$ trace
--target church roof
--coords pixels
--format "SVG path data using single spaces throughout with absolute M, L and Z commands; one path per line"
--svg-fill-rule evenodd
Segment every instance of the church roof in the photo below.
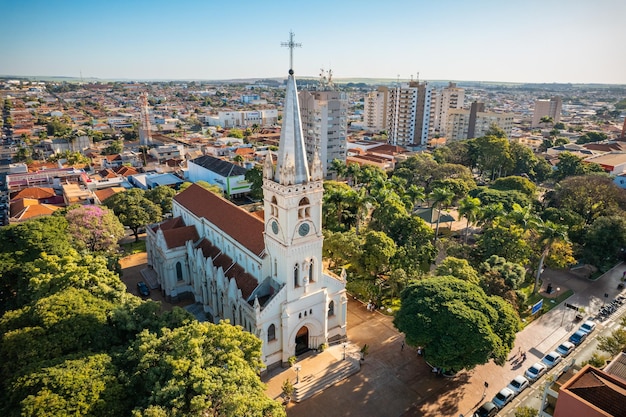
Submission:
M 300 112 L 296 82 L 292 70 L 290 70 L 287 82 L 283 118 L 278 155 L 278 160 L 274 178 L 276 182 L 286 185 L 293 180 L 293 184 L 301 184 L 309 181 L 309 171 L 302 129 Z
M 205 218 L 245 247 L 257 256 L 261 256 L 265 249 L 264 234 L 264 221 L 200 186 L 193 184 L 185 190 L 174 197 L 174 200 L 185 207 L 194 214 L 199 217 Z
M 229 177 L 243 175 L 248 171 L 246 169 L 240 166 L 224 160 L 207 155 L 193 159 L 191 162 L 215 173 L 223 177 Z
M 190 240 L 194 242 L 198 240 L 199 236 L 195 226 L 184 226 L 170 229 L 162 230 L 164 238 L 168 248 L 169 249 L 180 247 L 185 245 L 186 242 Z

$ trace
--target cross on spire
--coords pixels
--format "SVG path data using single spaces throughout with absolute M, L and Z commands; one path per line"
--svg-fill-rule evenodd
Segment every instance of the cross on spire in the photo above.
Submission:
M 289 71 L 291 75 L 293 72 L 293 52 L 294 48 L 299 47 L 303 46 L 302 45 L 301 43 L 295 43 L 293 39 L 294 35 L 293 31 L 290 31 L 289 35 L 290 35 L 289 41 L 287 42 L 282 42 L 281 45 L 283 47 L 288 47 L 290 50 L 290 66 Z

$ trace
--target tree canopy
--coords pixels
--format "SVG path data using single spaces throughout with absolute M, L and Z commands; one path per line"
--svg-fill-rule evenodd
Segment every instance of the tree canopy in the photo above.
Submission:
M 406 340 L 409 345 L 423 347 L 426 359 L 435 366 L 453 370 L 470 369 L 491 359 L 502 366 L 505 362 L 519 328 L 519 318 L 511 305 L 499 297 L 487 296 L 480 287 L 467 281 L 447 276 L 425 279 L 412 283 L 402 292 L 401 299 L 402 304 L 394 319 L 395 326 L 406 335 Z
M 158 222 L 162 220 L 162 212 L 160 207 L 145 197 L 145 192 L 140 189 L 134 188 L 124 192 L 118 193 L 112 196 L 105 201 L 105 205 L 109 208 L 113 210 L 123 225 L 129 227 L 133 232 L 136 241 L 139 241 L 139 229 L 145 227 L 150 224 Z

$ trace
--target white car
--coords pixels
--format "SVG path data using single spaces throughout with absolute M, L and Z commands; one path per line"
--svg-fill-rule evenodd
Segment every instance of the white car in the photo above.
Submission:
M 596 325 L 594 321 L 588 320 L 589 321 L 585 321 L 580 327 L 579 330 L 589 334 L 590 333 L 594 330 Z
M 514 391 L 508 388 L 502 388 L 497 395 L 493 397 L 492 402 L 500 409 L 504 408 L 514 397 L 515 395 Z
M 575 348 L 574 344 L 568 341 L 564 341 L 556 348 L 556 352 L 560 354 L 560 355 L 564 357 L 569 355 Z
M 536 363 L 526 370 L 525 375 L 527 379 L 531 382 L 533 382 L 540 378 L 547 370 L 548 369 L 546 365 L 541 362 Z
M 546 355 L 542 358 L 542 362 L 549 368 L 551 368 L 558 364 L 562 359 L 561 355 L 555 351 L 551 351 Z
M 528 380 L 528 379 L 521 375 L 518 375 L 506 386 L 511 390 L 517 395 L 527 388 L 530 384 Z

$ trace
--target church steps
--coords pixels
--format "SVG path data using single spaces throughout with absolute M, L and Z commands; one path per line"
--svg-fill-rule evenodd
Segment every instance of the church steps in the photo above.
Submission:
M 299 383 L 294 385 L 294 392 L 292 397 L 293 401 L 298 402 L 302 401 L 312 396 L 360 371 L 360 364 L 358 360 L 354 358 L 338 361 L 336 366 L 327 368 L 317 374 L 305 376 L 301 378 Z

